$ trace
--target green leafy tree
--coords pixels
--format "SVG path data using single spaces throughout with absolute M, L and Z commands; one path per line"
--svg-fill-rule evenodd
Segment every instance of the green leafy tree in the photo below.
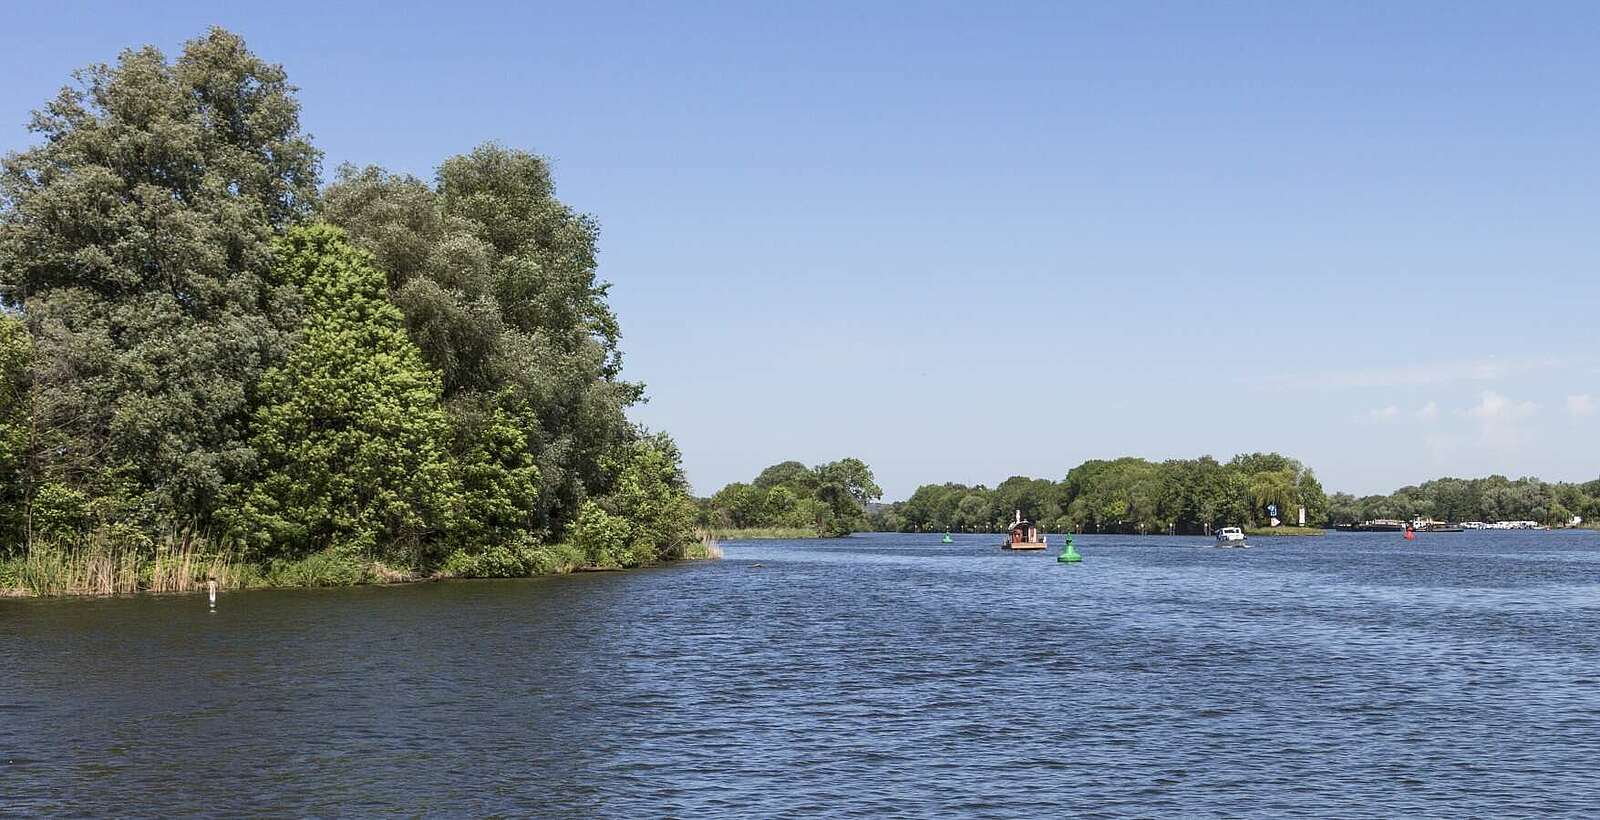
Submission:
M 541 532 L 561 532 L 574 517 L 582 500 L 602 490 L 610 479 L 604 466 L 640 436 L 624 413 L 643 396 L 641 386 L 620 379 L 619 325 L 606 300 L 607 286 L 596 277 L 597 227 L 593 219 L 576 213 L 556 198 L 548 163 L 533 154 L 489 144 L 442 162 L 435 185 L 377 168 L 344 167 L 324 197 L 323 216 L 346 229 L 357 244 L 371 252 L 386 275 L 392 300 L 404 312 L 406 329 L 429 364 L 442 374 L 443 393 L 453 429 L 452 449 L 458 460 L 485 446 L 474 438 L 482 427 L 476 420 L 508 401 L 523 409 L 506 417 L 516 425 L 537 472 L 539 490 L 533 516 Z
M 618 568 L 636 564 L 632 527 L 629 522 L 620 516 L 609 513 L 595 500 L 587 500 L 582 504 L 570 531 L 572 542 L 581 552 L 587 565 L 599 568 Z
M 0 557 L 26 544 L 27 506 L 30 496 L 27 490 L 27 466 L 30 438 L 29 389 L 32 346 L 25 327 L 16 317 L 0 314 Z
M 0 166 L 0 280 L 11 286 L 2 299 L 23 316 L 33 343 L 30 402 L 36 427 L 59 435 L 33 437 L 33 486 L 56 484 L 87 498 L 100 518 L 138 521 L 152 530 L 188 532 L 206 526 L 228 488 L 245 474 L 254 458 L 247 441 L 253 393 L 263 371 L 283 358 L 286 330 L 295 324 L 293 293 L 270 277 L 273 235 L 307 214 L 317 189 L 319 156 L 300 129 L 298 104 L 281 68 L 258 59 L 234 34 L 216 28 L 188 44 L 175 62 L 151 47 L 123 52 L 115 65 L 95 65 L 74 74 L 76 81 L 35 113 L 29 128 L 44 138 L 37 147 L 6 156 Z
M 755 487 L 766 490 L 778 487 L 786 488 L 797 496 L 808 496 L 813 495 L 819 483 L 817 472 L 798 461 L 787 461 L 765 468 L 752 483 Z
M 449 426 L 439 405 L 440 383 L 404 332 L 400 311 L 387 301 L 383 277 L 367 254 L 352 246 L 339 229 L 324 224 L 292 229 L 282 242 L 277 273 L 281 279 L 297 287 L 306 303 L 306 321 L 298 342 L 283 365 L 268 372 L 263 379 L 253 441 L 263 472 L 248 498 L 244 523 L 270 541 L 271 552 L 305 553 L 327 545 L 364 555 L 380 556 L 414 565 L 422 563 L 431 540 L 449 525 L 459 489 L 443 448 Z
M 737 527 L 811 527 L 820 536 L 838 537 L 868 526 L 865 504 L 883 496 L 869 467 L 859 459 L 847 458 L 810 468 L 792 460 L 766 468 L 751 484 L 735 482 L 718 491 L 709 501 L 707 519 L 719 525 Z
M 660 434 L 641 438 L 617 455 L 612 456 L 606 465 L 613 477 L 612 484 L 600 503 L 610 512 L 629 522 L 630 527 L 631 565 L 682 557 L 685 548 L 693 538 L 695 509 L 681 464 L 681 453 L 670 437 Z
M 539 515 L 540 473 L 526 438 L 528 408 L 508 392 L 491 405 L 457 413 L 452 428 L 461 496 L 460 513 L 454 533 L 455 543 L 470 551 L 517 542 L 531 536 L 548 536 Z

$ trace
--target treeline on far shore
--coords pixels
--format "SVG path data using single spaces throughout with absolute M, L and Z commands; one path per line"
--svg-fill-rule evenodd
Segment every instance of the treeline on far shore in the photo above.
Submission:
M 907 500 L 877 505 L 866 496 L 857 529 L 897 532 L 997 532 L 1006 530 L 1017 509 L 1047 532 L 1150 534 L 1201 534 L 1226 526 L 1269 527 L 1274 509 L 1283 525 L 1296 525 L 1303 506 L 1307 526 L 1318 528 L 1378 519 L 1461 521 L 1529 520 L 1556 527 L 1571 525 L 1576 517 L 1591 526 L 1600 519 L 1600 479 L 1584 483 L 1548 482 L 1530 477 L 1511 479 L 1499 475 L 1473 479 L 1440 478 L 1383 495 L 1326 494 L 1314 472 L 1295 459 L 1276 453 L 1252 453 L 1221 462 L 1209 456 L 1155 462 L 1135 457 L 1089 461 L 1069 470 L 1061 481 L 1015 476 L 994 487 L 950 483 L 921 485 Z M 732 484 L 700 503 L 700 523 L 713 528 L 804 526 L 820 534 L 839 534 L 849 516 L 841 516 L 822 528 L 792 500 L 793 492 L 774 492 L 788 476 L 802 475 L 807 468 L 793 461 L 767 469 L 754 482 Z M 862 463 L 859 471 L 872 475 Z
M 1308 523 L 1326 521 L 1328 499 L 1313 472 L 1294 459 L 1275 453 L 1252 453 L 1221 462 L 1209 456 L 1160 462 L 1130 457 L 1107 460 L 1091 460 L 1069 470 L 1061 481 L 1016 476 L 993 487 L 953 483 L 921 485 L 907 500 L 873 508 L 868 520 L 877 531 L 928 532 L 997 532 L 1008 527 L 1017 509 L 1047 532 L 1200 534 L 1227 526 L 1268 526 L 1274 506 L 1281 521 L 1298 524 L 1298 509 L 1305 506 Z

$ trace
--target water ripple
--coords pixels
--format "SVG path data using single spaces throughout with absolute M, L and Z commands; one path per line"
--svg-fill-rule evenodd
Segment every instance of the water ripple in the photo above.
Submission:
M 1464 533 L 1404 545 L 1380 535 L 1266 542 L 1251 551 L 1214 550 L 1201 539 L 1082 537 L 1082 566 L 998 552 L 988 537 L 866 536 L 834 542 L 755 542 L 726 544 L 727 560 L 631 573 L 384 589 L 268 591 L 226 595 L 214 616 L 195 598 L 0 602 L 0 813 L 157 815 L 442 813 L 607 816 L 1329 816 L 1589 814 L 1600 798 L 1592 777 L 1600 735 L 1600 538 L 1588 533 Z

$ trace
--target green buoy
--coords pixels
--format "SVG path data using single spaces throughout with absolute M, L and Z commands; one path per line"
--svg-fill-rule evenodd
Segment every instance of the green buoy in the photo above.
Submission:
M 948 544 L 953 543 L 953 539 L 949 533 L 946 533 L 942 539 L 942 543 Z
M 1066 537 L 1065 545 L 1057 559 L 1059 563 L 1072 563 L 1081 562 L 1082 556 L 1075 551 L 1072 539 L 1069 533 Z

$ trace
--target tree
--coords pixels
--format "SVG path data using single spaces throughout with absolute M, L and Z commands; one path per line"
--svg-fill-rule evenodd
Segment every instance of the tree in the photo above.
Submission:
M 35 426 L 61 434 L 29 458 L 39 487 L 54 483 L 88 498 L 101 520 L 137 520 L 149 529 L 189 531 L 206 526 L 228 488 L 243 477 L 253 459 L 246 431 L 255 387 L 265 369 L 280 361 L 295 318 L 293 291 L 270 278 L 274 234 L 307 214 L 318 184 L 318 154 L 300 130 L 297 101 L 282 69 L 251 54 L 238 36 L 214 28 L 171 63 L 154 47 L 125 51 L 114 66 L 92 65 L 34 115 L 31 128 L 44 142 L 0 162 L 0 277 L 11 287 L 3 301 L 23 316 L 34 345 L 31 384 Z
M 26 517 L 28 497 L 26 472 L 30 441 L 29 416 L 29 374 L 32 350 L 31 342 L 22 323 L 12 316 L 0 314 L 0 557 L 26 543 Z
M 814 470 L 797 461 L 790 460 L 770 466 L 762 471 L 751 484 L 759 489 L 770 489 L 776 487 L 785 487 L 798 496 L 805 496 L 814 493 L 818 485 L 818 475 Z
M 762 527 L 813 528 L 819 536 L 842 536 L 868 525 L 864 504 L 882 497 L 882 491 L 876 483 L 869 467 L 859 459 L 847 458 L 809 468 L 798 462 L 788 461 L 768 467 L 750 484 L 735 482 L 719 490 L 709 501 L 708 520 L 738 528 Z
M 346 229 L 357 244 L 371 252 L 386 274 L 392 299 L 404 313 L 406 329 L 430 365 L 442 374 L 443 394 L 454 431 L 452 449 L 458 459 L 477 447 L 472 419 L 507 401 L 527 410 L 511 415 L 538 470 L 539 493 L 534 516 L 541 531 L 558 532 L 573 520 L 580 503 L 611 481 L 604 465 L 640 436 L 624 412 L 644 395 L 640 386 L 620 379 L 619 327 L 606 301 L 607 286 L 596 278 L 597 228 L 594 219 L 575 213 L 556 198 L 548 163 L 533 154 L 489 144 L 442 162 L 435 186 L 376 168 L 343 167 L 324 199 L 323 216 Z
M 692 539 L 695 510 L 689 491 L 689 486 L 682 469 L 680 452 L 671 438 L 663 434 L 640 438 L 619 455 L 612 456 L 607 468 L 613 479 L 609 491 L 602 499 L 601 506 L 630 523 L 631 565 L 682 557 L 684 549 Z
M 249 494 L 242 523 L 248 532 L 260 533 L 274 553 L 305 553 L 326 545 L 365 555 L 390 558 L 414 566 L 422 564 L 435 537 L 449 526 L 460 491 L 443 448 L 449 427 L 440 406 L 440 381 L 405 334 L 400 311 L 386 300 L 384 279 L 369 255 L 352 246 L 341 230 L 324 224 L 292 229 L 281 243 L 277 274 L 304 295 L 307 322 L 286 362 L 264 375 L 252 443 L 260 455 L 262 475 Z

